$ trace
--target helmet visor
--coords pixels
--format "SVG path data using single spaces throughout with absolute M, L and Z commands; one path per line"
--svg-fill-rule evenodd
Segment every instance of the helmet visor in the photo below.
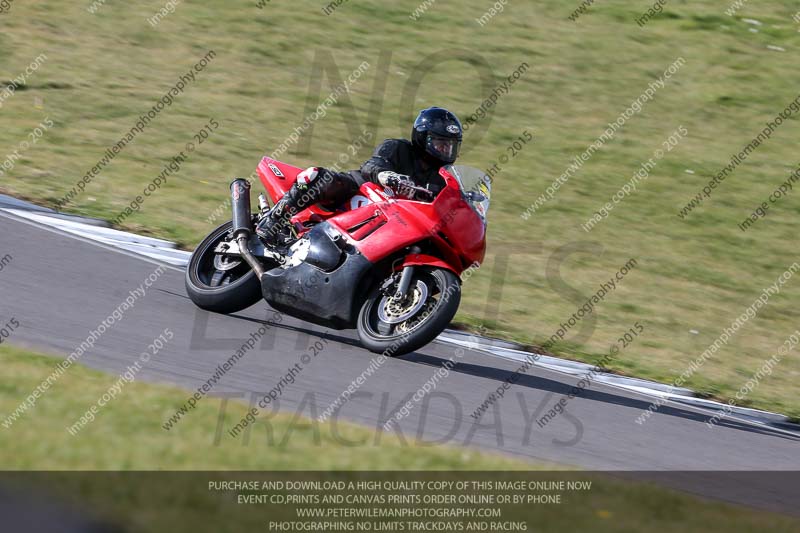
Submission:
M 449 137 L 445 137 L 433 134 L 429 134 L 427 138 L 426 147 L 427 152 L 436 158 L 447 163 L 452 163 L 457 159 L 460 149 L 461 141 L 455 138 Z

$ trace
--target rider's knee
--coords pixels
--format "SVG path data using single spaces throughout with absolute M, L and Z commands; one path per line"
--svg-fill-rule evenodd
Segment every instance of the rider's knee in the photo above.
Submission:
M 299 187 L 306 188 L 312 185 L 319 177 L 324 169 L 317 167 L 309 167 L 298 174 L 297 181 Z

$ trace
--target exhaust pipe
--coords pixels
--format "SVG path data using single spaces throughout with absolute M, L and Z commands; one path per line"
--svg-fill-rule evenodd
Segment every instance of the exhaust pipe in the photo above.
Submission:
M 264 274 L 264 268 L 249 249 L 248 243 L 253 232 L 252 225 L 252 218 L 250 204 L 250 185 L 248 181 L 244 179 L 236 179 L 231 184 L 232 219 L 233 229 L 233 235 L 239 247 L 241 255 L 255 273 L 260 282 Z

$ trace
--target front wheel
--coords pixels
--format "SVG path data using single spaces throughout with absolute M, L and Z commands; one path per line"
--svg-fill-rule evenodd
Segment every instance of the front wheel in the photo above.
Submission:
M 261 287 L 258 279 L 250 267 L 241 257 L 216 253 L 215 249 L 222 242 L 231 240 L 232 222 L 227 222 L 216 229 L 201 242 L 193 253 L 187 266 L 185 281 L 187 293 L 191 300 L 199 307 L 206 310 L 221 313 L 231 313 L 243 310 L 257 303 L 261 298 Z
M 377 353 L 384 353 L 389 356 L 398 356 L 418 349 L 432 341 L 445 329 L 455 315 L 460 303 L 461 289 L 459 277 L 447 270 L 427 267 L 416 267 L 408 293 L 404 299 L 400 300 L 379 286 L 372 290 L 362 307 L 358 316 L 357 329 L 362 345 L 371 351 Z

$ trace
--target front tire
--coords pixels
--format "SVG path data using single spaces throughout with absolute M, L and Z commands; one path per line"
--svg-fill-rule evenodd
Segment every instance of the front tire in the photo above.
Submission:
M 461 287 L 459 278 L 448 270 L 426 267 L 416 267 L 407 298 L 402 303 L 392 296 L 388 296 L 381 291 L 379 283 L 370 293 L 359 312 L 357 328 L 362 346 L 375 353 L 384 353 L 389 356 L 399 356 L 423 347 L 434 339 L 444 330 L 454 317 L 460 304 Z
M 214 253 L 215 249 L 220 242 L 231 240 L 232 222 L 229 221 L 216 229 L 199 244 L 191 257 L 186 270 L 185 284 L 188 296 L 197 306 L 205 310 L 221 313 L 233 313 L 246 309 L 261 300 L 261 286 L 255 274 L 243 259 Z

